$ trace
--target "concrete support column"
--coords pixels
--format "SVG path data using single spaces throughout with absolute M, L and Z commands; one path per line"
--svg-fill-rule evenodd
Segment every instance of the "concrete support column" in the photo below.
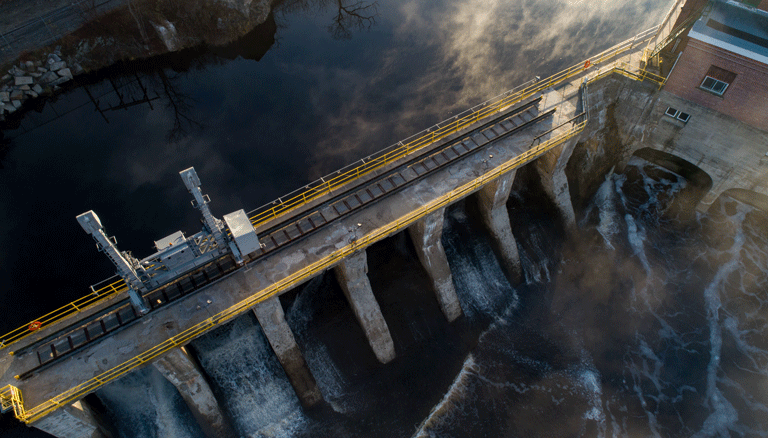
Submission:
M 501 176 L 482 187 L 477 193 L 478 204 L 481 216 L 493 239 L 495 248 L 501 259 L 503 269 L 512 283 L 518 283 L 521 279 L 521 268 L 517 244 L 512 232 L 506 203 L 516 174 L 516 169 Z
M 575 148 L 576 140 L 572 139 L 553 149 L 536 160 L 534 165 L 540 176 L 542 185 L 545 191 L 554 202 L 560 211 L 565 223 L 567 229 L 575 229 L 576 223 L 575 214 L 571 199 L 568 181 L 565 171 L 566 166 Z
M 97 415 L 93 412 L 87 404 L 81 400 L 69 405 L 64 406 L 54 411 L 43 418 L 31 424 L 31 426 L 43 431 L 58 438 L 113 438 L 110 432 L 100 422 Z
M 387 325 L 384 319 L 379 306 L 373 294 L 370 282 L 367 276 L 368 269 L 366 253 L 364 249 L 346 258 L 334 268 L 335 275 L 344 293 L 352 308 L 357 320 L 362 327 L 377 359 L 382 363 L 386 363 L 395 358 L 394 344 Z
M 274 351 L 303 406 L 310 407 L 322 400 L 322 396 L 316 382 L 307 365 L 305 360 L 285 319 L 283 309 L 278 297 L 273 297 L 256 305 L 253 310 L 271 346 Z
M 415 247 L 419 260 L 426 271 L 431 281 L 442 311 L 450 323 L 460 316 L 462 312 L 452 279 L 451 273 L 441 240 L 444 213 L 446 209 L 442 208 L 431 213 L 410 226 L 408 230 Z
M 176 387 L 203 431 L 208 437 L 213 438 L 228 436 L 233 436 L 233 432 L 226 420 L 209 385 L 194 359 L 190 356 L 184 347 L 172 350 L 152 363 L 156 369 L 170 382 Z

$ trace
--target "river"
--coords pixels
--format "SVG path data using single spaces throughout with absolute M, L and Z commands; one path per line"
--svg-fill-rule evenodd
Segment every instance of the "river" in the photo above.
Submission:
M 218 395 L 227 394 L 224 408 L 241 436 L 438 436 L 766 436 L 765 326 L 761 310 L 766 274 L 764 215 L 741 205 L 682 224 L 663 215 L 666 195 L 677 193 L 685 182 L 634 161 L 636 171 L 609 176 L 583 212 L 577 235 L 567 235 L 534 181 L 521 172 L 509 205 L 524 264 L 525 284 L 508 284 L 470 203 L 462 203 L 447 211 L 444 242 L 466 318 L 448 326 L 428 292 L 412 246 L 404 235 L 385 240 L 369 250 L 371 282 L 395 341 L 399 359 L 387 366 L 378 366 L 332 276 L 324 275 L 283 297 L 286 315 L 327 402 L 318 412 L 303 413 L 255 321 L 245 316 L 191 344 Z M 656 24 L 670 6 L 666 1 L 446 0 L 428 2 L 394 1 L 362 2 L 364 17 L 342 16 L 332 2 L 285 3 L 245 45 L 217 55 L 194 51 L 153 63 L 130 64 L 93 78 L 87 88 L 102 109 L 132 100 L 151 100 L 120 110 L 97 112 L 84 87 L 74 89 L 2 134 L 13 141 L 2 161 L 0 282 L 5 331 L 84 294 L 88 286 L 111 275 L 114 270 L 73 218 L 93 208 L 121 247 L 140 257 L 150 254 L 153 241 L 180 229 L 189 233 L 199 229 L 199 219 L 176 172 L 194 165 L 218 216 L 241 208 L 252 209 L 327 173 L 538 75 L 546 76 Z M 201 435 L 177 393 L 149 367 L 99 390 L 90 400 L 112 420 L 120 437 L 189 437 Z M 41 436 L 4 418 L 15 436 Z

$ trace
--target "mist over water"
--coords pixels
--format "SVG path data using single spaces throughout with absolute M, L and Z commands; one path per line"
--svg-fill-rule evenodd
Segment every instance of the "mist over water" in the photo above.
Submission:
M 508 283 L 471 199 L 447 209 L 443 240 L 465 317 L 450 325 L 445 321 L 405 232 L 368 249 L 371 283 L 395 342 L 398 358 L 384 366 L 377 362 L 331 271 L 281 297 L 288 322 L 326 401 L 318 410 L 304 412 L 253 315 L 246 315 L 192 342 L 193 350 L 235 430 L 243 437 L 280 437 L 655 436 L 768 436 L 768 399 L 765 293 L 768 276 L 767 215 L 733 199 L 720 199 L 709 212 L 684 221 L 674 198 L 689 189 L 684 178 L 634 157 L 623 172 L 610 174 L 583 210 L 576 233 L 565 232 L 555 207 L 546 203 L 532 171 L 519 171 L 508 206 L 523 265 L 524 283 L 513 287 Z M 194 164 L 217 214 L 254 207 L 520 83 L 555 72 L 657 23 L 669 5 L 664 1 L 502 1 L 448 0 L 431 2 L 379 1 L 376 23 L 369 31 L 353 32 L 350 39 L 334 40 L 327 28 L 335 11 L 323 3 L 277 12 L 277 41 L 259 62 L 242 59 L 203 64 L 189 71 L 164 70 L 176 89 L 190 97 L 187 115 L 204 123 L 167 142 L 175 115 L 164 99 L 152 109 L 141 106 L 110 114 L 109 126 L 90 108 L 76 111 L 27 134 L 4 132 L 16 139 L 0 170 L 0 218 L 4 218 L 0 257 L 4 306 L 19 308 L 19 324 L 41 313 L 29 294 L 7 294 L 11 290 L 52 290 L 50 304 L 67 302 L 113 271 L 74 222 L 75 214 L 94 208 L 123 248 L 145 256 L 153 241 L 178 229 L 195 232 L 198 219 L 175 172 Z M 200 432 L 178 392 L 149 366 L 100 389 L 96 395 L 121 437 L 198 437 Z M 46 216 L 46 227 L 30 228 L 29 223 Z M 80 89 L 64 96 L 84 98 Z

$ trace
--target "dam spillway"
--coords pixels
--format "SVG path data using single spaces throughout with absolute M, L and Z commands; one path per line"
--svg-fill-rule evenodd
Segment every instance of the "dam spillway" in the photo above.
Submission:
M 429 264 L 430 257 L 440 260 L 440 247 L 436 248 L 434 243 L 442 216 L 442 207 L 477 192 L 482 204 L 487 206 L 487 212 L 482 215 L 489 218 L 487 226 L 497 228 L 491 233 L 498 236 L 498 246 L 502 249 L 509 246 L 509 239 L 512 235 L 506 232 L 503 215 L 498 215 L 498 206 L 502 205 L 509 192 L 509 181 L 514 179 L 514 169 L 540 156 L 533 154 L 525 155 L 526 151 L 534 150 L 532 146 L 542 144 L 553 147 L 560 146 L 568 147 L 569 134 L 579 134 L 572 129 L 581 122 L 572 118 L 581 114 L 577 109 L 579 97 L 580 79 L 587 74 L 593 73 L 606 74 L 606 71 L 599 72 L 600 63 L 596 63 L 595 70 L 585 72 L 581 77 L 573 76 L 572 85 L 556 89 L 543 88 L 538 93 L 542 99 L 537 106 L 537 114 L 545 114 L 555 107 L 555 112 L 545 119 L 546 124 L 536 124 L 502 140 L 494 139 L 504 133 L 490 126 L 489 131 L 478 132 L 487 140 L 482 144 L 474 140 L 469 144 L 466 139 L 459 142 L 460 146 L 451 145 L 453 153 L 462 157 L 461 166 L 454 167 L 438 169 L 439 160 L 452 152 L 441 151 L 434 157 L 426 157 L 431 161 L 422 161 L 409 167 L 399 173 L 400 179 L 389 180 L 389 184 L 376 182 L 380 187 L 381 193 L 365 191 L 350 198 L 333 201 L 323 206 L 339 213 L 339 209 L 349 208 L 350 216 L 334 218 L 323 232 L 324 236 L 311 235 L 295 241 L 290 234 L 307 228 L 301 226 L 300 218 L 294 231 L 279 227 L 257 229 L 263 240 L 265 230 L 269 238 L 265 241 L 274 243 L 273 247 L 264 250 L 275 251 L 273 255 L 263 254 L 264 259 L 254 263 L 246 263 L 247 272 L 230 272 L 225 268 L 219 268 L 224 271 L 223 278 L 215 278 L 213 284 L 204 284 L 202 289 L 189 296 L 178 297 L 178 302 L 168 299 L 169 304 L 158 307 L 141 319 L 141 324 L 135 322 L 112 335 L 98 340 L 95 346 L 87 347 L 88 354 L 109 356 L 108 364 L 87 364 L 80 373 L 74 372 L 71 380 L 62 379 L 53 372 L 57 368 L 83 366 L 79 358 L 86 355 L 86 350 L 74 351 L 65 355 L 51 363 L 40 363 L 40 356 L 36 353 L 25 357 L 21 354 L 13 358 L 24 364 L 14 369 L 23 371 L 19 375 L 34 370 L 32 374 L 27 376 L 23 384 L 19 385 L 24 393 L 24 406 L 37 406 L 61 393 L 61 388 L 76 388 L 80 382 L 85 381 L 100 372 L 109 372 L 121 364 L 130 362 L 132 358 L 139 357 L 136 353 L 151 351 L 153 346 L 161 345 L 170 339 L 180 342 L 170 344 L 174 347 L 181 347 L 185 339 L 182 335 L 188 330 L 206 322 L 213 315 L 219 315 L 231 308 L 236 303 L 243 303 L 242 308 L 227 317 L 233 317 L 255 306 L 259 309 L 265 308 L 258 320 L 268 327 L 271 319 L 275 327 L 280 327 L 280 311 L 274 305 L 271 293 L 280 293 L 312 276 L 311 272 L 305 277 L 291 277 L 292 273 L 296 273 L 308 266 L 314 266 L 317 272 L 333 267 L 342 284 L 352 285 L 347 293 L 351 304 L 356 310 L 361 325 L 371 323 L 369 340 L 379 359 L 384 362 L 391 358 L 393 353 L 387 343 L 386 324 L 382 319 L 366 294 L 371 287 L 365 284 L 366 265 L 363 249 L 370 243 L 407 228 L 415 242 L 423 242 L 416 247 L 425 255 L 421 259 L 422 263 Z M 185 374 L 178 370 L 175 374 L 188 375 L 190 379 L 196 379 L 191 360 L 174 348 L 170 348 L 153 357 L 141 357 L 138 367 L 154 359 L 177 364 L 164 369 L 187 369 L 190 374 Z M 553 158 L 541 165 L 543 175 L 554 176 L 551 191 L 554 199 L 563 194 L 561 184 L 556 182 L 563 179 L 564 166 L 558 163 L 558 152 L 545 150 L 541 153 L 551 153 Z M 126 344 L 127 339 L 136 337 L 127 335 L 139 325 L 163 325 L 162 330 L 146 329 L 141 331 L 142 343 L 147 343 L 124 353 L 120 351 Z M 448 319 L 457 313 L 456 304 L 449 298 L 437 296 Z M 280 356 L 280 350 L 291 351 L 295 346 L 290 339 L 272 342 L 274 338 L 269 338 L 274 350 Z M 64 323 L 69 327 L 73 325 L 72 321 L 63 322 L 51 326 L 47 332 L 42 330 L 36 335 L 40 341 L 47 337 Z M 446 275 L 434 271 L 433 282 L 437 292 L 440 284 L 446 284 Z M 537 143 L 533 141 L 542 134 L 549 135 L 551 139 L 560 138 L 563 143 L 547 143 L 548 137 Z M 567 203 L 559 202 L 565 217 L 571 217 Z M 365 206 L 365 212 L 351 213 L 353 207 Z M 306 220 L 310 225 L 310 230 L 315 221 L 310 213 Z M 461 188 L 457 195 L 443 199 L 445 195 Z M 512 166 L 502 167 L 522 156 L 526 156 Z M 513 111 L 526 104 L 522 102 L 507 109 Z M 503 258 L 514 261 L 514 254 L 510 251 Z M 183 322 L 184 326 L 176 326 L 168 321 Z M 421 172 L 425 173 L 424 179 L 416 180 Z M 172 380 L 174 373 L 166 371 L 167 376 Z M 437 170 L 435 174 L 425 174 L 427 170 Z M 463 136 L 467 132 L 459 132 L 455 139 Z M 227 319 L 214 321 L 213 327 Z M 12 347 L 17 351 L 24 351 L 17 345 Z M 399 184 L 402 188 L 396 192 L 392 192 Z M 449 288 L 441 288 L 450 296 Z M 277 329 L 276 333 L 285 334 L 284 330 Z M 65 406 L 61 410 L 75 412 Z M 508 121 L 502 118 L 499 123 L 503 124 Z M 48 411 L 53 416 L 59 411 Z M 561 131 L 547 132 L 554 128 Z M 78 313 L 81 317 L 89 312 Z M 312 383 L 310 379 L 302 379 L 306 382 Z M 48 372 L 50 377 L 46 380 L 45 376 Z M 234 283 L 227 287 L 224 283 Z M 30 342 L 30 338 L 20 342 Z M 301 397 L 301 392 L 297 387 L 297 392 Z M 166 292 L 164 298 L 170 298 Z M 37 363 L 33 359 L 37 354 Z M 455 140 L 447 137 L 446 141 Z M 281 287 L 273 287 L 278 283 Z M 2 383 L 14 382 L 9 380 Z M 435 169 L 428 168 L 435 165 Z M 42 366 L 48 367 L 35 369 Z M 380 199 L 375 195 L 381 195 Z

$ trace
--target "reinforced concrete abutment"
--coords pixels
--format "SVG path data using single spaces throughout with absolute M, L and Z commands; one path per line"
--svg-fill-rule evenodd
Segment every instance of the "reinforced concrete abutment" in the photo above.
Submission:
M 303 406 L 308 407 L 313 406 L 322 400 L 322 396 L 315 380 L 309 369 L 305 360 L 285 319 L 284 312 L 278 297 L 272 297 L 254 306 L 253 311 L 257 318 L 261 327 Z
M 364 249 L 347 257 L 334 267 L 336 277 L 351 307 L 356 318 L 361 326 L 376 357 L 382 363 L 387 363 L 394 359 L 396 355 L 392 338 L 389 329 L 374 295 L 367 274 L 368 270 L 366 253 Z
M 102 422 L 98 415 L 82 400 L 80 400 L 71 404 L 63 406 L 47 415 L 43 418 L 31 424 L 31 426 L 45 432 L 58 438 L 112 438 L 113 436 L 109 430 Z
M 232 436 L 234 432 L 226 420 L 216 399 L 207 381 L 197 363 L 183 347 L 172 350 L 153 362 L 153 366 L 170 382 L 176 387 L 206 436 L 213 438 Z
M 516 170 L 512 170 L 483 186 L 476 194 L 481 217 L 493 240 L 494 247 L 501 259 L 502 268 L 511 282 L 516 283 L 520 282 L 522 278 L 522 273 L 517 244 L 511 229 L 509 215 L 506 205 L 514 179 L 516 175 Z
M 453 282 L 451 272 L 441 240 L 445 208 L 442 208 L 433 212 L 411 225 L 408 230 L 415 247 L 419 260 L 429 276 L 431 282 L 441 309 L 450 323 L 461 315 L 462 311 Z

